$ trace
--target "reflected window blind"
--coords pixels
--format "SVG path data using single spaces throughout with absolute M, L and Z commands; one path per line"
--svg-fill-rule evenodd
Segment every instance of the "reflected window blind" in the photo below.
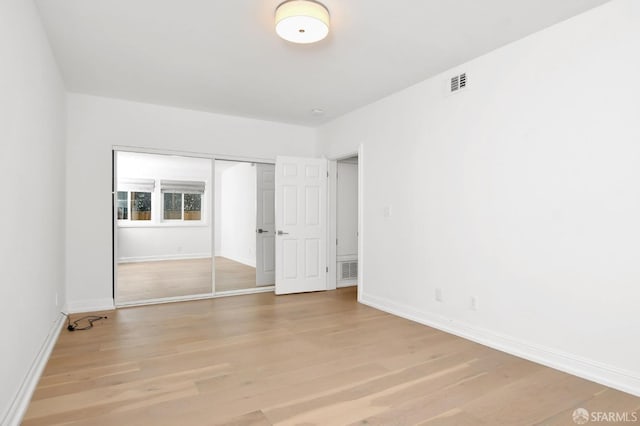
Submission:
M 168 180 L 161 180 L 160 186 L 161 188 L 161 193 L 175 193 L 198 194 L 203 194 L 205 191 L 205 182 L 199 181 L 190 181 Z
M 123 178 L 118 180 L 117 189 L 118 191 L 139 192 L 154 192 L 155 186 L 155 179 L 135 178 Z

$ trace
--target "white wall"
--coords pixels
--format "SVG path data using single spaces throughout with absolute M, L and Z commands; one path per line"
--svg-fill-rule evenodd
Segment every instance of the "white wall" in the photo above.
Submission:
M 353 260 L 357 259 L 358 205 L 358 168 L 357 164 L 337 161 L 337 171 L 338 175 L 336 193 L 337 204 L 336 215 L 336 232 L 337 240 L 336 252 L 338 260 Z
M 118 178 L 141 178 L 156 179 L 155 191 L 152 195 L 152 221 L 119 221 L 118 234 L 118 261 L 123 262 L 130 262 L 151 260 L 200 258 L 211 256 L 211 223 L 209 201 L 212 192 L 210 187 L 211 175 L 211 159 L 125 152 L 118 152 Z M 160 183 L 162 179 L 176 180 L 205 181 L 206 189 L 202 197 L 202 221 L 178 223 L 162 221 L 162 197 Z
M 223 171 L 221 177 L 220 217 L 221 229 L 221 256 L 225 257 L 250 266 L 256 267 L 256 216 L 257 186 L 256 167 L 250 163 L 241 162 Z
M 3 338 L 0 359 L 0 424 L 18 424 L 21 412 L 30 396 L 29 386 L 35 386 L 40 371 L 29 371 L 36 359 L 46 363 L 46 355 L 38 357 L 39 352 L 55 328 L 65 296 L 64 279 L 64 231 L 65 225 L 64 148 L 64 88 L 33 1 L 8 0 L 0 2 L 0 169 L 0 177 L 3 182 L 2 197 L 5 202 L 0 215 L 0 254 L 2 274 L 0 289 L 0 334 Z
M 640 79 L 640 3 L 634 0 L 617 0 L 484 56 L 333 121 L 319 130 L 320 146 L 329 157 L 352 152 L 362 143 L 363 192 L 363 290 L 360 296 L 363 302 L 517 353 L 640 395 L 640 313 L 640 262 Z M 452 96 L 446 95 L 450 75 L 467 71 L 470 87 Z M 443 303 L 434 301 L 435 288 L 442 288 Z M 470 297 L 478 297 L 479 310 L 470 310 Z M 391 207 L 391 217 L 384 217 L 385 207 Z
M 211 235 L 209 226 L 191 226 L 179 227 L 175 226 L 159 227 L 119 227 L 118 248 L 118 260 L 125 263 L 149 261 L 205 258 L 211 256 Z
M 271 159 L 280 154 L 284 155 L 313 156 L 316 151 L 315 131 L 310 128 L 188 110 L 85 95 L 72 94 L 68 96 L 67 149 L 67 192 L 88 194 L 84 202 L 93 207 L 94 215 L 86 215 L 76 197 L 67 197 L 67 266 L 68 300 L 72 310 L 92 310 L 112 304 L 111 204 L 111 150 L 114 145 Z

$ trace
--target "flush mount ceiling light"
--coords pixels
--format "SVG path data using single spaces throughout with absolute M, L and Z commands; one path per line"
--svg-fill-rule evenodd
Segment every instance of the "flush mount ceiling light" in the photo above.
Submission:
M 275 16 L 276 32 L 281 38 L 294 43 L 307 44 L 319 41 L 325 38 L 329 31 L 329 11 L 325 6 L 315 1 L 309 0 L 287 0 L 277 7 Z

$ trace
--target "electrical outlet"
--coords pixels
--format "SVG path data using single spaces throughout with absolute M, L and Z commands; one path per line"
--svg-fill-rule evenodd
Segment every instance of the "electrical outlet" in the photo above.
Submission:
M 436 288 L 435 291 L 435 300 L 439 302 L 443 302 L 442 289 L 440 288 Z
M 470 301 L 470 309 L 474 311 L 477 311 L 479 306 L 478 305 L 478 298 L 475 296 L 471 296 Z

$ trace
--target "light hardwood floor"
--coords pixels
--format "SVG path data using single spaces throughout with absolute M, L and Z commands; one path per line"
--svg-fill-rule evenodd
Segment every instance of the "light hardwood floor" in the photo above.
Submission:
M 122 302 L 140 301 L 161 298 L 211 293 L 212 285 L 212 272 L 211 258 L 172 260 L 146 262 L 124 263 L 118 264 L 117 301 Z
M 217 424 L 240 425 L 520 425 L 572 425 L 572 411 L 579 406 L 588 410 L 640 412 L 640 399 L 503 353 L 356 303 L 355 287 L 336 291 L 284 296 L 276 296 L 270 293 L 123 309 L 110 313 L 90 331 L 62 332 L 36 390 L 23 425 L 210 425 Z
M 122 263 L 118 265 L 118 291 L 117 296 L 118 302 L 131 302 L 162 298 L 184 296 L 211 293 L 211 258 L 203 258 L 201 259 L 173 260 L 146 262 Z M 256 287 L 256 273 L 254 268 L 217 255 L 216 260 L 216 292 L 247 289 Z
M 256 268 L 242 264 L 221 256 L 217 256 L 215 265 L 216 271 L 215 275 L 216 279 L 216 292 L 218 292 L 256 288 Z

